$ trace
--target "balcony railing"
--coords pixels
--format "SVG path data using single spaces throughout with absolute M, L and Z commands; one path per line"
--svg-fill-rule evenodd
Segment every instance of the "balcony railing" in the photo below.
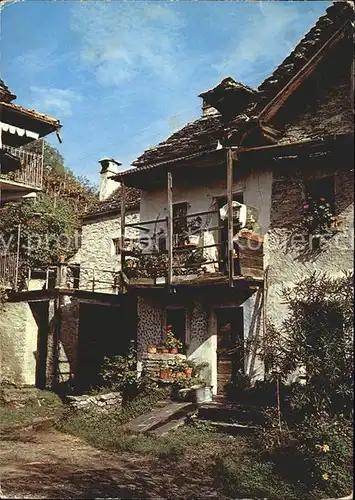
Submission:
M 213 210 L 173 218 L 173 222 L 183 219 L 184 231 L 179 234 L 172 234 L 172 284 L 226 281 L 228 274 L 228 247 L 226 227 L 220 219 L 218 210 Z M 169 266 L 167 228 L 167 219 L 159 219 L 152 221 L 144 221 L 125 225 L 124 246 L 122 250 L 124 278 L 128 279 L 129 283 L 147 285 L 168 283 L 168 270 Z M 262 238 L 258 237 L 250 238 L 248 233 L 241 233 L 235 238 L 233 256 L 233 276 L 238 277 L 248 277 L 260 279 L 263 273 L 263 251 Z M 239 233 L 236 227 L 235 234 Z
M 21 168 L 13 171 L 7 174 L 2 174 L 0 171 L 0 177 L 6 180 L 14 182 L 38 189 L 42 189 L 43 175 L 43 155 L 31 152 L 28 151 L 22 148 L 17 148 L 5 145 L 2 146 L 4 152 L 7 152 L 21 161 Z

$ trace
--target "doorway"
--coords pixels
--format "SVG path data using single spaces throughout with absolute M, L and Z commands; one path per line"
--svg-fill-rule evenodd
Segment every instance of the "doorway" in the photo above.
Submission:
M 35 386 L 40 389 L 45 389 L 46 385 L 46 372 L 48 349 L 49 312 L 49 300 L 45 301 L 41 301 L 29 303 L 32 313 L 37 325 L 38 330 L 37 341 L 37 350 L 34 354 L 36 358 Z
M 244 334 L 243 311 L 243 307 L 228 307 L 215 310 L 216 315 L 217 337 L 217 395 L 224 392 L 226 384 L 233 382 L 238 371 L 244 372 Z
M 80 318 L 78 352 L 78 362 L 76 378 L 76 384 L 79 390 L 83 391 L 104 385 L 104 381 L 101 375 L 101 369 L 105 357 L 110 357 L 120 355 L 126 355 L 130 342 L 135 339 L 135 332 L 133 326 L 133 315 L 128 303 L 123 307 L 114 307 L 106 305 L 90 304 L 81 303 L 80 306 Z

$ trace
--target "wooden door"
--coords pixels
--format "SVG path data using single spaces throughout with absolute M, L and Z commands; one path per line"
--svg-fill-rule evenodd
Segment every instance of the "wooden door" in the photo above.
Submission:
M 233 307 L 231 308 L 222 308 L 216 310 L 217 326 L 217 393 L 220 394 L 224 392 L 225 385 L 232 382 L 238 370 L 244 371 L 244 356 L 243 341 L 244 337 L 243 316 L 243 311 L 242 307 Z

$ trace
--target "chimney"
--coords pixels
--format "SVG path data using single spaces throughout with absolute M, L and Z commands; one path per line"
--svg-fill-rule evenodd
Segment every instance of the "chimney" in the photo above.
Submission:
M 109 178 L 118 173 L 120 164 L 121 166 L 122 164 L 111 158 L 104 158 L 99 161 L 101 165 L 100 177 L 100 181 L 99 200 L 102 201 L 107 199 L 111 195 L 113 191 L 119 187 L 119 183 Z
M 219 114 L 218 110 L 213 107 L 209 104 L 203 99 L 202 106 L 202 116 L 209 116 Z

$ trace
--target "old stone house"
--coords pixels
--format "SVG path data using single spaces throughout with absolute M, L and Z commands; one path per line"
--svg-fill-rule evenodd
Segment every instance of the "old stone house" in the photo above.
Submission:
M 24 147 L 44 137 L 53 132 L 58 132 L 61 127 L 59 120 L 30 109 L 25 108 L 13 102 L 16 97 L 0 79 L 0 153 L 1 157 L 0 172 L 0 218 L 1 208 L 5 203 L 34 198 L 42 188 L 43 174 L 43 155 L 29 151 Z M 0 380 L 31 385 L 35 383 L 37 362 L 36 355 L 38 348 L 38 333 L 39 327 L 34 314 L 28 302 L 23 302 L 0 304 Z M 9 253 L 7 242 L 0 236 L 0 288 L 16 288 L 17 283 L 18 255 Z M 19 238 L 20 227 L 15 228 Z
M 103 357 L 121 352 L 131 337 L 137 340 L 139 368 L 153 366 L 172 355 L 147 355 L 147 345 L 163 343 L 168 324 L 185 345 L 186 356 L 209 363 L 204 375 L 217 394 L 239 372 L 249 375 L 252 380 L 264 377 L 263 359 L 250 347 L 255 339 L 262 339 L 268 321 L 279 324 L 287 313 L 279 296 L 282 286 L 291 285 L 312 270 L 325 271 L 333 275 L 352 269 L 353 187 L 353 89 L 352 4 L 336 1 L 274 72 L 255 90 L 228 77 L 214 88 L 202 93 L 202 116 L 177 131 L 165 141 L 143 153 L 128 171 L 119 172 L 119 163 L 109 158 L 101 160 L 100 200 L 83 222 L 80 252 L 69 262 L 61 264 L 65 284 L 54 290 L 24 292 L 20 300 L 27 300 L 37 320 L 38 355 L 43 361 L 35 379 L 48 386 L 74 378 L 82 388 L 95 384 Z M 304 202 L 309 197 L 324 198 L 335 217 L 330 233 L 319 235 L 301 225 L 305 215 Z
M 251 341 L 262 337 L 268 321 L 279 324 L 287 313 L 279 298 L 282 286 L 291 285 L 310 271 L 319 270 L 334 275 L 353 268 L 351 229 L 353 225 L 353 55 L 352 26 L 353 6 L 345 2 L 335 2 L 274 72 L 255 90 L 228 78 L 211 90 L 202 93 L 203 112 L 201 117 L 182 128 L 156 147 L 145 151 L 133 164 L 134 168 L 116 175 L 124 198 L 127 188 L 141 189 L 140 224 L 126 224 L 122 234 L 121 245 L 123 278 L 130 294 L 137 296 L 138 325 L 137 334 L 139 362 L 145 364 L 148 345 L 163 342 L 168 323 L 185 344 L 187 356 L 209 362 L 205 375 L 216 392 L 222 392 L 226 382 L 240 371 L 255 379 L 264 377 L 264 366 L 257 352 L 250 348 Z M 335 217 L 327 234 L 318 234 L 315 227 L 304 228 L 305 208 L 309 199 L 315 211 L 324 202 Z M 234 222 L 234 201 L 241 203 L 237 223 Z M 133 239 L 126 234 L 127 229 L 136 231 Z M 227 215 L 227 224 L 221 214 L 220 207 Z

